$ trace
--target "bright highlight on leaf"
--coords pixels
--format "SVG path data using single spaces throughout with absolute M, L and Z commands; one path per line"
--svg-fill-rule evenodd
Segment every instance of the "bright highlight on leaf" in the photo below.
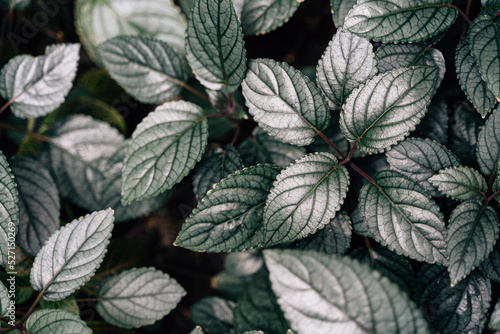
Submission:
M 453 167 L 442 170 L 437 174 L 431 177 L 429 180 L 441 193 L 451 198 L 459 201 L 470 200 L 481 200 L 485 198 L 485 194 L 487 190 L 487 185 L 483 176 L 474 169 L 462 166 L 457 167 Z
M 494 175 L 500 176 L 500 108 L 497 107 L 492 113 L 479 135 L 477 142 L 477 148 L 476 152 L 477 162 L 479 165 L 480 169 L 484 174 L 489 175 L 496 174 Z
M 258 35 L 267 33 L 276 29 L 289 20 L 299 7 L 300 2 L 296 0 L 245 0 L 244 3 L 241 14 L 241 24 L 244 35 Z
M 14 177 L 7 161 L 1 150 L 0 152 L 0 232 L 0 265 L 5 267 L 7 265 L 9 250 L 9 236 L 16 236 L 19 223 L 18 192 Z
M 81 318 L 73 313 L 63 310 L 53 310 L 45 309 L 34 312 L 28 319 L 26 323 L 26 328 L 30 334 L 66 334 L 71 333 L 88 334 L 92 334 L 93 332 Z

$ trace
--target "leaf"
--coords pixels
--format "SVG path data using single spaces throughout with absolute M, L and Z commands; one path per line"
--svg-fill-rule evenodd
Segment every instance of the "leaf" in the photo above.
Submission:
M 264 211 L 265 239 L 264 246 L 268 247 L 272 245 L 288 242 L 303 238 L 326 226 L 335 216 L 346 196 L 349 185 L 349 175 L 345 166 L 339 166 L 336 158 L 328 153 L 312 153 L 298 160 L 279 174 L 267 199 Z
M 436 187 L 437 187 L 439 191 L 446 196 L 459 201 L 472 200 L 480 200 L 484 199 L 487 188 L 486 182 L 481 174 L 472 168 L 461 166 L 456 166 L 441 170 L 438 174 L 432 176 L 428 181 Z
M 313 142 L 317 130 L 322 131 L 329 125 L 330 117 L 328 109 L 319 91 L 311 81 L 299 71 L 289 66 L 285 63 L 281 63 L 268 59 L 249 60 L 247 74 L 242 84 L 243 92 L 249 112 L 266 132 L 280 141 L 299 146 L 306 146 Z
M 79 316 L 80 316 L 80 311 L 78 305 L 78 304 L 74 295 L 70 295 L 72 296 L 67 297 L 64 299 L 57 301 L 47 301 L 43 299 L 40 300 L 39 305 L 41 309 L 58 309 L 67 311 L 75 314 Z
M 340 211 L 335 216 L 325 227 L 314 234 L 298 241 L 297 247 L 301 249 L 309 249 L 331 254 L 344 254 L 350 246 L 352 233 L 351 222 L 346 212 Z
M 354 5 L 356 2 L 356 0 L 330 0 L 332 9 L 332 13 L 335 26 L 338 28 L 342 26 L 343 26 L 345 17 L 346 17 L 348 13 Z
M 185 21 L 180 14 L 180 10 L 169 0 L 77 0 L 75 6 L 75 19 L 76 29 L 81 41 L 92 60 L 99 62 L 99 57 L 96 49 L 99 44 L 114 37 L 121 35 L 135 36 L 139 35 L 162 40 L 166 42 L 180 54 L 185 54 L 184 47 Z
M 287 22 L 297 10 L 300 4 L 300 2 L 296 0 L 256 0 L 250 1 L 246 0 L 244 3 L 241 14 L 241 24 L 244 35 L 259 35 L 268 33 L 278 28 Z
M 9 295 L 8 297 L 9 292 L 6 286 L 2 283 L 0 283 L 0 315 L 3 317 L 7 315 L 9 311 L 10 300 Z
M 482 78 L 477 63 L 470 53 L 469 45 L 466 39 L 462 39 L 458 44 L 456 49 L 455 60 L 457 76 L 461 87 L 467 97 L 472 103 L 478 112 L 484 117 L 492 110 L 496 102 L 495 97 L 488 87 L 486 82 Z
M 365 237 L 370 238 L 372 238 L 372 235 L 370 231 L 370 228 L 361 215 L 359 208 L 359 206 L 357 206 L 354 210 L 351 215 L 352 224 L 352 228 L 355 234 Z
M 48 301 L 57 301 L 69 296 L 91 278 L 101 263 L 107 247 L 113 226 L 113 211 L 110 209 L 92 213 L 75 220 L 56 231 L 46 242 L 35 258 L 31 272 L 30 280 L 34 290 L 43 292 L 44 299 Z
M 26 330 L 33 334 L 66 334 L 71 333 L 88 334 L 92 334 L 92 330 L 87 326 L 85 322 L 81 320 L 79 316 L 64 310 L 39 310 L 30 315 L 26 323 Z
M 444 55 L 439 50 L 429 47 L 423 43 L 418 43 L 416 44 L 385 44 L 379 47 L 375 55 L 377 63 L 377 68 L 379 73 L 384 73 L 396 68 L 416 66 L 435 66 L 439 72 L 439 83 L 443 80 L 446 71 Z
M 428 138 L 444 145 L 446 145 L 448 141 L 448 125 L 449 121 L 447 104 L 443 100 L 435 103 L 431 103 L 425 116 L 417 127 L 415 131 L 409 136 L 413 136 L 423 138 Z
M 376 184 L 368 183 L 362 188 L 359 197 L 359 206 L 361 215 L 367 224 L 374 239 L 397 253 L 419 261 L 441 264 L 445 262 L 445 226 L 442 213 L 437 205 L 421 186 L 398 172 L 392 171 L 383 171 L 376 174 L 374 178 Z
M 331 117 L 330 126 L 322 132 L 328 139 L 336 145 L 338 149 L 346 155 L 348 154 L 350 148 L 349 143 L 341 132 L 339 124 L 340 114 L 336 112 L 331 113 Z M 329 145 L 325 140 L 319 140 L 312 143 L 309 147 L 313 152 L 328 152 L 334 154 L 337 158 L 342 159 L 338 152 Z M 358 157 L 363 156 L 358 149 L 355 149 L 353 157 Z
M 474 164 L 476 160 L 475 151 L 476 153 L 476 144 L 478 140 L 479 133 L 482 127 L 482 122 L 475 111 L 466 107 L 465 105 L 460 105 L 455 110 L 454 117 L 454 121 L 451 126 L 450 142 L 448 146 L 459 158 L 463 164 Z
M 193 179 L 193 190 L 198 201 L 202 200 L 210 189 L 212 189 L 214 185 L 231 174 L 243 168 L 240 156 L 238 152 L 232 145 L 228 144 L 223 148 L 215 148 L 211 150 L 206 154 L 205 154 L 195 172 Z
M 484 8 L 488 9 L 492 8 L 490 9 L 498 10 L 498 7 L 500 7 L 500 1 L 498 0 L 481 0 L 481 3 Z
M 134 328 L 152 324 L 156 321 L 162 318 L 175 308 L 185 293 L 184 289 L 173 279 L 166 274 L 153 268 L 139 268 L 125 271 L 118 275 L 108 279 L 99 286 L 97 293 L 97 297 L 98 301 L 96 309 L 106 322 L 121 328 Z
M 399 68 L 376 76 L 368 81 L 363 85 L 353 91 L 347 100 L 341 115 L 340 124 L 341 130 L 348 140 L 358 142 L 358 148 L 363 152 L 371 154 L 381 152 L 400 141 L 413 130 L 425 113 L 428 105 L 435 91 L 438 75 L 437 67 L 427 67 L 417 66 L 408 68 Z
M 467 41 L 469 42 L 471 54 L 477 62 L 478 68 L 482 78 L 487 84 L 488 87 L 497 99 L 500 99 L 500 42 L 498 39 L 498 35 L 500 34 L 500 30 L 496 23 L 489 15 L 479 15 L 472 23 L 469 28 L 467 36 Z
M 244 165 L 247 166 L 269 163 L 275 164 L 281 167 L 285 167 L 306 154 L 306 149 L 302 147 L 299 147 L 282 142 L 270 136 L 260 127 L 255 127 L 252 133 L 252 137 L 242 142 L 238 147 L 238 151 L 240 152 Z
M 134 330 L 124 329 L 113 326 L 103 321 L 88 321 L 90 322 L 86 322 L 93 332 L 93 334 L 138 334 Z
M 18 192 L 14 177 L 7 161 L 1 150 L 0 153 L 0 180 L 3 180 L 0 184 L 0 265 L 6 268 L 9 251 L 13 251 L 15 246 L 13 239 L 16 235 L 19 223 Z M 13 269 L 9 266 L 9 272 Z
M 187 58 L 195 76 L 204 86 L 212 90 L 222 90 L 229 93 L 238 89 L 245 75 L 246 65 L 246 51 L 244 47 L 243 34 L 232 3 L 226 0 L 198 0 L 194 7 L 188 24 L 186 42 Z
M 191 334 L 204 334 L 204 333 L 201 327 L 200 326 L 196 326 L 190 333 Z
M 377 72 L 376 61 L 372 46 L 369 40 L 340 29 L 335 35 L 320 59 L 316 70 L 317 74 L 317 83 L 328 103 L 329 109 L 339 110 L 351 92 L 368 79 L 374 76 Z
M 500 164 L 500 108 L 497 107 L 493 112 L 486 122 L 484 127 L 479 134 L 476 151 L 477 162 L 482 172 L 487 175 L 494 175 L 500 176 L 499 166 Z
M 206 297 L 194 304 L 190 309 L 192 321 L 197 325 L 198 325 L 205 329 L 211 333 L 224 334 L 230 334 L 233 327 L 233 310 L 236 305 L 234 302 L 217 297 Z
M 292 329 L 300 333 L 308 333 L 312 330 L 319 333 L 429 333 L 427 325 L 420 312 L 412 301 L 393 283 L 365 265 L 353 260 L 311 251 L 277 250 L 264 250 L 265 263 L 269 269 L 272 286 L 282 310 Z
M 393 170 L 397 171 L 415 181 L 433 196 L 437 196 L 440 194 L 435 187 L 429 182 L 429 178 L 436 174 L 441 170 L 446 168 L 460 165 L 458 158 L 444 146 L 434 141 L 427 139 L 423 139 L 411 138 L 404 141 L 395 146 L 390 150 L 386 152 L 387 160 Z
M 498 240 L 493 249 L 487 258 L 483 261 L 479 267 L 479 269 L 484 276 L 500 284 L 500 244 Z
M 272 289 L 267 270 L 262 270 L 254 276 L 247 286 L 245 290 L 238 300 L 234 312 L 233 320 L 235 331 L 239 333 L 252 330 L 260 330 L 267 334 L 285 334 L 289 326 L 282 313 Z
M 474 273 L 454 286 L 450 285 L 450 280 L 445 267 L 424 265 L 417 278 L 417 286 L 414 294 L 418 299 L 419 304 L 430 312 L 426 316 L 439 333 L 445 334 L 468 333 L 481 333 L 484 326 L 491 296 L 491 282 L 482 276 Z
M 266 230 L 262 220 L 264 208 L 269 192 L 280 169 L 270 165 L 257 165 L 237 172 L 224 179 L 214 187 L 194 210 L 183 225 L 175 244 L 188 249 L 209 252 L 218 252 L 241 251 L 257 247 L 265 243 L 267 239 L 265 234 Z
M 25 8 L 30 5 L 31 1 L 32 0 L 0 0 L 0 8 L 7 9 L 7 10 L 12 6 L 13 9 L 16 10 L 20 10 Z
M 18 233 L 16 237 L 17 244 L 32 255 L 36 255 L 48 238 L 58 229 L 60 224 L 59 219 L 60 211 L 61 207 L 58 189 L 50 173 L 38 162 L 32 159 L 17 157 L 11 159 L 11 168 L 17 184 L 19 195 L 19 220 Z
M 62 104 L 72 85 L 72 82 L 76 74 L 80 48 L 79 44 L 55 44 L 47 47 L 44 56 L 34 57 L 26 55 L 22 55 L 12 58 L 0 73 L 0 95 L 11 102 L 10 107 L 14 115 L 21 118 L 34 118 L 46 115 Z
M 405 0 L 388 0 L 384 1 L 378 0 L 358 0 L 354 6 L 349 12 L 344 22 L 344 28 L 363 37 L 386 43 L 390 42 L 395 43 L 416 42 L 424 40 L 446 30 L 454 23 L 458 16 L 458 11 L 448 5 L 451 1 L 449 0 L 420 0 L 409 2 Z
M 499 203 L 500 201 L 500 177 L 497 177 L 493 184 L 492 189 L 495 194 L 495 198 Z
M 207 122 L 201 108 L 191 103 L 182 101 L 176 101 L 163 104 L 157 108 L 141 121 L 134 132 L 125 157 L 122 179 L 122 204 L 125 205 L 135 201 L 141 200 L 155 196 L 170 189 L 184 178 L 201 158 L 207 142 Z
M 493 249 L 499 234 L 499 222 L 498 217 L 494 209 L 488 206 L 483 206 L 480 201 L 468 201 L 459 205 L 451 214 L 446 242 L 447 242 L 447 255 L 449 264 L 448 269 L 450 274 L 451 282 L 454 285 L 469 275 L 471 271 L 485 260 Z

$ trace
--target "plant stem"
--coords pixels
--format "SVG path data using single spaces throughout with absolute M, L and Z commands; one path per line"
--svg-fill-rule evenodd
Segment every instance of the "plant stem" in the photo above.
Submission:
M 369 240 L 367 237 L 363 237 L 366 245 L 369 252 L 369 253 L 370 258 L 371 262 L 372 267 L 374 264 L 374 260 L 372 248 Z
M 38 304 L 42 297 L 45 291 L 45 289 L 43 289 L 38 295 L 36 299 L 25 314 L 20 320 L 18 325 L 22 327 L 24 322 L 27 320 Z M 47 286 L 49 286 L 48 284 Z
M 340 155 L 342 159 L 345 159 L 346 157 L 344 153 L 325 135 L 320 131 L 314 127 L 313 128 L 320 137 L 331 147 Z
M 40 141 L 46 142 L 50 142 L 52 140 L 49 138 L 44 136 L 37 133 L 20 128 L 19 128 L 8 123 L 2 122 L 0 122 L 0 128 L 17 132 L 22 133 L 26 135 L 28 135 Z
M 456 9 L 462 18 L 466 21 L 468 25 L 471 25 L 472 22 L 471 21 L 466 14 L 462 11 L 456 6 L 452 4 L 447 4 L 443 5 L 446 6 L 451 7 Z
M 222 114 L 209 114 L 211 115 L 206 115 L 207 120 L 208 119 L 215 118 L 225 118 L 229 119 L 228 115 Z
M 210 105 L 212 105 L 212 102 L 204 95 L 196 89 L 186 83 L 179 81 L 175 83 L 177 83 L 182 87 L 187 90 L 189 91 L 205 102 Z
M 12 98 L 11 100 L 10 100 L 4 105 L 0 108 L 0 113 L 1 113 L 11 105 L 14 101 Z

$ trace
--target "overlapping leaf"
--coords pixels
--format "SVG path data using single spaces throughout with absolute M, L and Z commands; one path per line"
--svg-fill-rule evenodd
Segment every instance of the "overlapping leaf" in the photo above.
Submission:
M 489 255 L 488 258 L 483 261 L 479 267 L 480 271 L 488 278 L 500 284 L 500 242 L 497 241 L 494 248 Z
M 481 200 L 485 198 L 485 194 L 487 190 L 487 185 L 483 176 L 475 170 L 471 168 L 462 166 L 452 167 L 441 170 L 439 173 L 429 178 L 430 183 L 434 185 L 440 192 L 448 197 L 459 201 L 470 200 Z
M 463 164 L 470 165 L 475 163 L 476 159 L 476 145 L 478 142 L 478 137 L 483 125 L 482 121 L 476 111 L 464 105 L 460 105 L 455 110 L 454 117 L 454 121 L 451 125 L 449 148 L 456 154 Z M 492 146 L 496 144 L 491 141 Z
M 55 232 L 44 245 L 35 258 L 31 272 L 30 279 L 33 288 L 38 291 L 43 291 L 43 299 L 50 301 L 60 300 L 70 295 L 92 277 L 95 271 L 101 263 L 107 247 L 113 226 L 113 211 L 109 209 L 89 214 L 73 221 Z
M 110 74 L 128 93 L 141 102 L 154 104 L 161 103 L 174 98 L 180 93 L 183 84 L 187 79 L 188 75 L 184 64 L 179 56 L 166 42 L 140 36 L 118 36 L 99 45 L 98 50 L 103 63 Z
M 241 251 L 263 245 L 267 240 L 265 235 L 266 229 L 262 221 L 264 206 L 274 181 L 279 172 L 280 168 L 270 165 L 258 165 L 240 170 L 219 182 L 191 214 L 183 225 L 180 233 L 176 241 L 176 245 L 195 250 L 215 252 Z
M 358 142 L 358 148 L 365 153 L 377 153 L 383 151 L 404 138 L 420 122 L 434 93 L 438 77 L 438 68 L 416 66 L 408 68 L 399 68 L 376 76 L 365 84 L 354 90 L 349 97 L 341 114 L 340 124 L 341 130 L 348 140 Z
M 330 109 L 339 109 L 343 104 L 351 92 L 362 83 L 377 73 L 375 56 L 373 52 L 373 48 L 368 39 L 357 36 L 347 31 L 339 30 L 332 39 L 319 62 L 317 68 L 317 83 L 328 103 Z
M 491 9 L 496 10 L 500 9 L 500 1 L 498 0 L 481 0 L 481 5 L 487 9 Z
M 377 41 L 397 43 L 402 42 L 415 42 L 423 40 L 433 36 L 449 28 L 455 21 L 458 16 L 458 11 L 448 5 L 452 0 L 419 0 L 410 2 L 405 0 L 358 0 L 345 19 L 344 28 L 361 36 Z
M 187 59 L 197 79 L 206 87 L 213 90 L 222 90 L 226 92 L 233 92 L 238 88 L 245 74 L 246 64 L 246 52 L 244 46 L 242 30 L 231 2 L 224 0 L 198 0 L 194 7 L 188 24 L 186 42 Z
M 201 108 L 189 102 L 178 101 L 166 103 L 158 107 L 139 124 L 134 132 L 125 157 L 122 179 L 122 204 L 128 204 L 134 201 L 146 199 L 160 194 L 171 188 L 185 177 L 200 159 L 204 151 L 207 141 L 207 121 Z
M 6 266 L 9 250 L 13 251 L 13 244 L 9 245 L 9 237 L 15 237 L 17 233 L 17 229 L 19 224 L 18 192 L 14 177 L 7 161 L 1 150 L 0 153 L 0 181 L 1 179 L 0 188 L 0 265 Z
M 480 201 L 467 201 L 458 206 L 452 213 L 448 229 L 447 242 L 448 271 L 450 272 L 451 283 L 454 285 L 466 277 L 471 271 L 485 260 L 493 249 L 499 235 L 499 222 L 497 214 L 494 209 L 488 206 L 483 206 Z
M 329 125 L 330 117 L 328 108 L 319 91 L 307 77 L 297 70 L 284 63 L 279 63 L 269 59 L 249 60 L 247 74 L 242 84 L 243 92 L 250 113 L 263 129 L 278 140 L 300 146 L 306 146 L 313 142 L 316 133 L 316 129 L 322 131 Z
M 480 169 L 484 174 L 489 175 L 494 174 L 500 177 L 500 107 L 496 108 L 488 119 L 484 127 L 479 134 L 479 137 L 477 141 L 477 148 L 476 152 L 477 162 L 479 165 Z
M 429 333 L 426 322 L 414 303 L 393 283 L 365 265 L 353 260 L 310 251 L 304 252 L 288 250 L 264 250 L 265 263 L 269 269 L 272 286 L 282 310 L 294 331 L 301 333 L 316 332 L 321 333 Z
M 345 166 L 339 166 L 336 158 L 331 153 L 312 153 L 298 160 L 279 174 L 267 199 L 264 214 L 265 236 L 264 246 L 288 242 L 303 238 L 326 226 L 340 208 L 347 193 L 350 180 L 349 175 Z
M 190 308 L 191 315 L 193 322 L 212 333 L 230 334 L 233 327 L 233 310 L 237 303 L 218 297 L 208 297 L 199 301 Z
M 68 311 L 62 310 L 52 310 L 46 309 L 37 311 L 30 315 L 26 323 L 26 330 L 33 334 L 64 334 L 71 333 L 92 334 L 92 331 L 82 319 L 77 315 Z
M 347 15 L 349 11 L 354 5 L 356 2 L 356 0 L 331 0 L 332 13 L 335 26 L 338 28 L 342 26 L 344 24 L 344 20 Z
M 299 7 L 300 2 L 296 0 L 248 0 L 244 2 L 241 14 L 241 22 L 243 33 L 246 35 L 258 35 L 270 32 L 281 26 L 290 19 Z
M 442 213 L 437 205 L 421 186 L 396 171 L 381 171 L 374 178 L 376 185 L 371 183 L 366 184 L 361 190 L 359 198 L 361 216 L 368 225 L 373 238 L 395 252 L 419 261 L 442 264 L 445 262 L 445 226 Z
M 4 284 L 0 282 L 0 315 L 3 316 L 7 315 L 8 311 L 8 308 L 10 304 L 10 299 L 8 295 L 9 293 L 8 289 L 6 288 Z
M 445 101 L 440 101 L 435 103 L 431 103 L 425 116 L 417 127 L 413 134 L 414 137 L 428 138 L 433 140 L 444 145 L 448 143 L 448 124 L 449 122 L 448 109 L 447 105 Z
M 44 56 L 34 57 L 26 55 L 22 55 L 12 58 L 0 73 L 0 95 L 7 100 L 12 102 L 10 107 L 15 116 L 22 118 L 34 118 L 46 115 L 54 110 L 62 104 L 72 85 L 72 82 L 76 74 L 80 45 L 78 44 L 58 44 L 47 46 Z

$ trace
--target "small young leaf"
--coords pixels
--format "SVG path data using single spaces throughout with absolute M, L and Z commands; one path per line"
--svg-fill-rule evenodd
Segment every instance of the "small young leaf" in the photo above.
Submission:
M 500 29 L 495 21 L 488 15 L 479 15 L 472 23 L 468 30 L 467 39 L 469 43 L 472 55 L 476 61 L 483 80 L 486 81 L 488 87 L 498 100 L 500 97 L 500 41 L 498 37 L 500 34 Z
M 17 184 L 19 195 L 19 225 L 16 240 L 19 246 L 32 255 L 36 255 L 48 238 L 59 228 L 60 202 L 59 193 L 55 183 L 49 172 L 38 162 L 32 159 L 16 157 L 11 160 L 11 167 Z
M 224 334 L 231 334 L 233 327 L 233 311 L 236 305 L 234 302 L 217 297 L 208 297 L 199 301 L 190 308 L 191 313 L 191 317 L 194 323 L 205 329 L 211 333 Z
M 398 253 L 419 261 L 442 264 L 445 262 L 445 226 L 442 214 L 437 205 L 430 197 L 421 186 L 396 171 L 381 171 L 374 178 L 376 185 L 369 183 L 362 188 L 359 197 L 359 205 L 361 215 L 370 228 L 370 232 L 374 239 Z
M 246 0 L 244 3 L 241 14 L 241 24 L 244 35 L 261 35 L 272 31 L 283 25 L 285 23 L 291 18 L 298 8 L 300 4 L 300 2 L 296 0 Z
M 100 285 L 97 291 L 97 297 L 98 301 L 96 309 L 101 316 L 109 323 L 118 327 L 125 328 L 133 328 L 152 324 L 166 315 L 175 307 L 184 295 L 184 289 L 172 278 L 160 271 L 153 268 L 140 268 L 125 271 L 118 275 L 108 279 Z
M 448 109 L 447 105 L 445 101 L 438 101 L 440 102 L 431 103 L 425 116 L 415 130 L 410 136 L 430 139 L 442 144 L 446 145 L 448 141 L 448 126 L 449 120 L 448 113 Z
M 14 177 L 7 161 L 1 150 L 0 152 L 0 180 L 3 180 L 0 184 L 0 265 L 6 267 L 9 251 L 12 250 L 10 246 L 9 237 L 15 237 L 19 223 L 18 192 Z
M 355 4 L 357 0 L 330 0 L 331 4 L 332 12 L 334 23 L 337 28 L 343 26 L 345 17 L 346 17 L 348 13 Z
M 466 39 L 462 39 L 457 45 L 455 59 L 456 69 L 459 82 L 462 89 L 479 113 L 484 117 L 488 114 L 495 105 L 495 97 L 488 87 L 485 81 L 481 77 L 478 65 L 470 53 L 469 45 Z
M 241 251 L 257 247 L 265 243 L 267 239 L 264 234 L 266 229 L 262 222 L 264 207 L 271 188 L 281 168 L 268 165 L 257 165 L 237 172 L 224 179 L 213 188 L 191 214 L 183 225 L 175 244 L 189 249 L 210 252 L 218 252 Z
M 211 149 L 207 154 L 205 154 L 195 172 L 193 179 L 193 190 L 198 201 L 202 200 L 210 189 L 212 189 L 214 185 L 231 174 L 243 168 L 240 156 L 238 152 L 233 146 L 228 144 L 224 149 L 220 148 Z
M 44 245 L 35 258 L 31 272 L 30 279 L 33 288 L 38 291 L 43 291 L 44 300 L 53 301 L 63 299 L 70 295 L 91 278 L 101 263 L 107 247 L 113 226 L 113 211 L 109 209 L 89 214 L 73 221 L 55 232 Z
M 31 334 L 66 334 L 71 333 L 88 334 L 92 334 L 92 330 L 87 325 L 79 316 L 64 310 L 46 309 L 37 311 L 30 315 L 26 323 L 26 329 Z
M 446 196 L 458 201 L 473 200 L 484 200 L 487 189 L 486 181 L 480 173 L 471 168 L 462 166 L 452 167 L 439 171 L 439 173 L 429 178 L 429 182 L 439 189 L 439 191 Z
M 326 226 L 340 208 L 346 196 L 349 185 L 349 175 L 345 166 L 339 166 L 336 158 L 329 153 L 312 153 L 298 160 L 279 174 L 267 199 L 264 211 L 265 240 L 263 245 L 267 246 L 288 242 L 303 238 Z
M 454 285 L 469 275 L 471 271 L 485 260 L 493 249 L 499 235 L 499 222 L 497 214 L 494 209 L 488 206 L 483 206 L 480 201 L 468 201 L 459 205 L 451 214 L 446 242 L 447 246 L 448 270 L 450 274 L 451 282 Z
M 413 302 L 393 283 L 365 265 L 353 260 L 310 251 L 278 250 L 265 250 L 264 255 L 267 267 L 269 268 L 272 287 L 286 318 L 294 330 L 300 333 L 409 333 L 428 333 L 427 325 L 422 315 Z
M 330 119 L 329 111 L 318 89 L 305 75 L 285 63 L 281 63 L 268 59 L 249 60 L 247 74 L 242 84 L 243 92 L 250 113 L 263 129 L 272 136 L 283 142 L 289 143 L 300 146 L 305 146 L 312 143 L 316 134 L 316 130 L 322 131 L 329 125 Z
M 198 0 L 194 7 L 188 24 L 186 41 L 187 59 L 197 79 L 206 87 L 212 90 L 222 90 L 226 92 L 233 92 L 239 87 L 245 75 L 246 63 L 246 51 L 244 47 L 243 36 L 241 28 L 231 1 L 223 0 Z
M 387 160 L 393 170 L 397 171 L 409 177 L 420 185 L 433 196 L 439 195 L 435 187 L 429 182 L 429 178 L 441 170 L 449 167 L 461 165 L 458 158 L 444 146 L 434 141 L 414 138 L 404 140 L 386 153 Z
M 352 229 L 349 217 L 346 212 L 341 211 L 337 213 L 333 219 L 322 229 L 311 235 L 299 241 L 297 245 L 299 249 L 309 249 L 331 254 L 344 254 L 350 246 L 352 233 Z
M 476 111 L 464 105 L 460 105 L 455 110 L 454 117 L 454 121 L 451 126 L 450 144 L 447 146 L 456 154 L 463 164 L 470 165 L 475 163 L 476 159 L 476 145 L 480 131 L 483 125 L 482 121 Z M 496 144 L 491 140 L 488 142 L 494 146 Z
M 76 74 L 80 45 L 78 44 L 57 44 L 46 47 L 45 56 L 34 57 L 26 55 L 21 55 L 11 59 L 8 64 L 4 67 L 0 73 L 0 95 L 11 102 L 10 108 L 15 116 L 21 118 L 34 118 L 46 115 L 54 110 L 62 104 L 72 85 L 72 82 Z
M 365 153 L 376 153 L 381 152 L 401 140 L 413 130 L 425 113 L 435 90 L 438 77 L 438 71 L 436 67 L 427 67 L 417 66 L 408 68 L 399 68 L 376 76 L 365 84 L 354 90 L 349 97 L 341 113 L 340 126 L 342 132 L 349 141 L 358 141 L 358 148 Z
M 500 107 L 497 107 L 490 116 L 479 134 L 479 137 L 477 141 L 477 148 L 476 152 L 477 162 L 479 165 L 480 169 L 484 174 L 489 175 L 494 174 L 500 177 Z
M 122 204 L 128 204 L 132 202 L 156 196 L 170 189 L 184 178 L 201 158 L 207 142 L 207 121 L 201 108 L 191 103 L 182 101 L 176 101 L 163 104 L 150 113 L 137 127 L 132 136 L 124 162 L 124 166 L 122 178 Z
M 170 100 L 179 95 L 183 84 L 187 79 L 187 72 L 184 64 L 179 56 L 166 42 L 140 36 L 118 36 L 99 45 L 98 49 L 101 59 L 111 76 L 132 96 L 140 102 L 153 104 L 160 103 Z

